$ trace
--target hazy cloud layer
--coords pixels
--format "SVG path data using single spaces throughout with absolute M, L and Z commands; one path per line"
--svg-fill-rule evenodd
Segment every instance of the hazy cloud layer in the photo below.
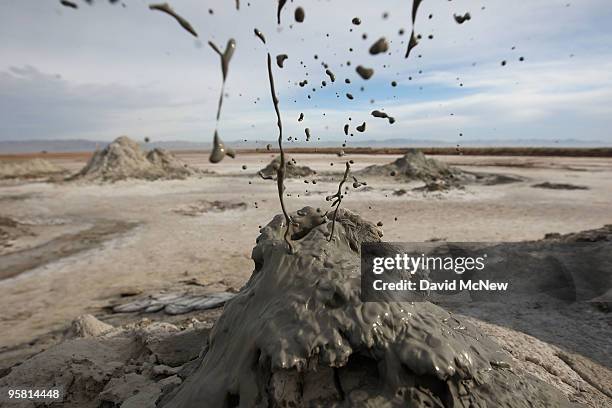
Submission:
M 177 12 L 188 19 L 200 35 L 196 40 L 167 15 L 147 9 L 148 1 L 125 1 L 126 7 L 98 0 L 91 6 L 78 0 L 79 10 L 68 9 L 53 1 L 22 0 L 3 3 L 0 23 L 0 140 L 83 138 L 109 140 L 121 134 L 164 140 L 208 140 L 214 131 L 216 106 L 221 79 L 218 56 L 206 44 L 210 39 L 222 47 L 231 36 L 237 40 L 237 50 L 230 69 L 220 131 L 227 140 L 270 140 L 276 138 L 275 119 L 270 100 L 265 63 L 266 51 L 289 54 L 284 69 L 274 70 L 288 135 L 303 139 L 305 125 L 311 127 L 314 139 L 344 141 L 342 128 L 350 116 L 353 127 L 367 120 L 368 131 L 353 138 L 404 138 L 445 140 L 460 143 L 462 139 L 501 139 L 514 138 L 608 140 L 612 120 L 612 54 L 608 48 L 612 40 L 612 4 L 606 0 L 575 1 L 537 0 L 526 2 L 428 0 L 420 8 L 416 29 L 424 37 L 409 60 L 403 58 L 410 30 L 410 1 L 302 0 L 307 17 L 303 24 L 293 23 L 294 2 L 286 5 L 281 26 L 276 26 L 275 1 L 255 2 L 236 12 L 233 1 L 178 0 L 171 3 Z M 382 35 L 391 41 L 390 55 L 369 56 L 368 47 Z M 368 115 L 371 110 L 383 108 L 398 119 L 394 126 Z M 358 63 L 375 68 L 375 76 L 363 82 L 353 70 Z M 470 11 L 472 19 L 459 26 L 452 16 Z M 269 42 L 265 47 L 252 33 L 255 26 L 264 32 Z M 320 63 L 325 62 L 337 76 L 332 85 Z M 363 21 L 359 27 L 350 23 L 356 15 Z M 305 112 L 306 121 L 297 124 L 298 113 Z M 296 84 L 305 78 L 310 83 L 303 89 Z M 347 91 L 356 97 L 351 101 L 346 98 Z

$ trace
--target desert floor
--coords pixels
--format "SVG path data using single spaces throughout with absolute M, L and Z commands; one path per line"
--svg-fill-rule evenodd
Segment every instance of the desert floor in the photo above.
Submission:
M 156 292 L 192 280 L 213 290 L 238 289 L 248 279 L 253 268 L 250 254 L 260 227 L 280 213 L 275 183 L 257 177 L 255 173 L 272 159 L 270 154 L 246 154 L 212 166 L 204 153 L 178 155 L 188 163 L 217 174 L 177 181 L 126 181 L 109 184 L 58 183 L 6 181 L 0 184 L 0 216 L 9 217 L 28 226 L 30 231 L 0 250 L 0 337 L 0 359 L 15 360 L 15 351 L 34 344 L 49 333 L 63 331 L 76 316 L 86 313 L 110 319 L 107 307 L 118 302 L 127 294 Z M 527 178 L 524 182 L 493 186 L 473 185 L 446 193 L 409 192 L 398 197 L 393 191 L 414 187 L 391 180 L 366 180 L 371 188 L 351 190 L 341 204 L 374 222 L 383 221 L 384 240 L 405 242 L 438 239 L 450 241 L 513 241 L 539 239 L 549 232 L 566 233 L 595 228 L 612 223 L 612 158 L 593 158 L 435 156 L 441 160 L 466 170 L 517 175 Z M 329 208 L 325 196 L 335 193 L 346 159 L 355 159 L 354 169 L 393 161 L 397 156 L 373 155 L 346 156 L 299 154 L 294 156 L 300 165 L 307 165 L 320 172 L 316 186 L 296 178 L 287 182 L 287 205 L 291 211 L 306 206 Z M 180 213 L 201 201 L 247 204 L 239 208 L 188 215 Z M 589 190 L 553 190 L 533 188 L 533 184 L 547 181 L 585 186 Z M 72 171 L 80 169 L 85 162 L 58 159 L 58 164 Z

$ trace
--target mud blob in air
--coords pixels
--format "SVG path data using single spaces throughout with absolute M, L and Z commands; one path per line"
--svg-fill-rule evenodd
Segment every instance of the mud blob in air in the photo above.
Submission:
M 390 116 L 385 112 L 379 111 L 380 110 L 375 110 L 371 112 L 371 114 L 372 116 L 378 118 L 385 118 L 389 120 L 387 121 L 391 124 L 395 123 L 395 118 L 394 118 Z
M 75 3 L 71 1 L 67 0 L 61 0 L 60 3 L 62 5 L 69 8 L 78 9 L 78 5 Z
M 304 21 L 305 17 L 305 13 L 303 8 L 301 7 L 297 7 L 295 10 L 294 17 L 296 22 L 301 23 Z
M 467 12 L 463 15 L 459 15 L 455 14 L 453 15 L 454 19 L 458 24 L 462 24 L 466 21 L 472 20 L 471 19 L 471 14 L 468 12 Z
M 366 122 L 363 122 L 362 124 L 356 127 L 356 130 L 360 132 L 364 132 L 366 129 Z
M 356 17 L 352 19 L 352 24 L 356 25 L 360 25 L 361 23 L 361 19 L 357 17 Z
M 366 80 L 370 79 L 373 75 L 374 74 L 374 70 L 370 68 L 367 68 L 361 65 L 360 65 L 356 67 L 356 71 L 361 78 L 365 80 Z
M 255 28 L 254 31 L 255 35 L 265 44 L 266 44 L 265 36 L 264 35 L 259 29 Z
M 153 4 L 149 5 L 149 9 L 153 10 L 157 10 L 165 13 L 173 17 L 183 28 L 194 36 L 199 37 L 197 33 L 188 21 L 179 15 L 170 7 L 168 3 L 161 4 Z
M 329 69 L 326 69 L 325 73 L 328 75 L 331 81 L 331 82 L 335 82 L 335 76 L 333 72 Z
M 311 136 L 310 131 L 310 129 L 309 128 L 305 128 L 306 141 L 310 141 Z
M 304 117 L 304 113 L 302 111 L 299 116 L 298 121 L 299 122 L 303 121 Z
M 229 69 L 229 65 L 232 57 L 235 50 L 236 44 L 234 39 L 230 39 L 227 43 L 225 51 L 221 52 L 219 48 L 211 41 L 209 41 L 210 47 L 219 55 L 221 60 L 222 80 L 222 85 L 219 98 L 216 119 L 216 127 L 213 142 L 213 149 L 208 160 L 213 163 L 217 163 L 223 159 L 226 154 L 231 158 L 235 158 L 235 152 L 230 148 L 226 148 L 221 140 L 220 136 L 218 134 L 218 127 L 223 101 L 225 85 Z
M 350 100 L 353 100 L 354 98 L 354 96 L 350 93 L 346 93 L 346 97 Z
M 281 13 L 282 9 L 285 5 L 286 4 L 286 0 L 278 0 L 277 7 L 277 24 L 280 24 L 281 22 Z
M 380 53 L 384 53 L 387 52 L 389 47 L 387 42 L 385 38 L 381 37 L 370 47 L 369 52 L 372 55 L 376 55 Z
M 209 157 L 209 161 L 212 163 L 218 163 L 227 155 L 232 158 L 235 158 L 235 154 L 234 150 L 230 148 L 226 148 L 224 144 L 221 140 L 219 136 L 217 131 L 215 131 L 213 141 L 213 149 Z
M 350 124 L 345 124 L 343 128 L 345 135 L 347 135 L 348 137 L 349 125 Z
M 276 56 L 276 61 L 277 65 L 279 68 L 283 68 L 284 61 L 289 58 L 288 57 L 286 54 L 280 54 Z
M 415 23 L 418 10 L 422 0 L 413 0 L 412 15 L 411 14 L 412 20 L 412 29 L 410 38 L 405 56 L 405 58 L 408 58 L 413 48 L 417 46 L 418 42 L 417 38 L 415 34 Z

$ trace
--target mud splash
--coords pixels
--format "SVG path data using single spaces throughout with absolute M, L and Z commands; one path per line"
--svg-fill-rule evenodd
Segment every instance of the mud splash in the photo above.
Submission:
M 162 3 L 160 4 L 153 4 L 149 5 L 149 9 L 153 10 L 157 10 L 169 15 L 177 21 L 181 27 L 197 38 L 198 34 L 188 21 L 178 14 L 170 7 L 168 3 Z
M 474 326 L 430 302 L 398 303 L 391 298 L 385 303 L 365 303 L 360 300 L 360 246 L 362 242 L 379 242 L 383 233 L 375 225 L 344 209 L 338 209 L 335 239 L 328 241 L 332 214 L 325 216 L 311 206 L 292 214 L 295 221 L 293 232 L 296 255 L 288 254 L 283 245 L 285 221 L 284 215 L 279 215 L 263 228 L 252 253 L 255 269 L 250 279 L 238 295 L 226 304 L 223 314 L 211 332 L 209 347 L 194 370 L 177 390 L 159 405 L 166 408 L 188 408 L 205 401 L 211 406 L 227 407 L 252 406 L 407 406 L 422 407 L 463 406 L 564 407 L 570 405 L 560 392 L 529 375 L 513 371 L 510 356 Z
M 209 46 L 219 55 L 221 61 L 222 81 L 222 85 L 218 102 L 215 130 L 213 140 L 213 148 L 209 157 L 209 161 L 212 163 L 219 163 L 226 155 L 232 158 L 235 158 L 235 153 L 233 149 L 225 147 L 225 146 L 218 134 L 218 129 L 225 90 L 226 81 L 228 74 L 230 62 L 235 50 L 236 44 L 234 39 L 228 40 L 224 53 L 211 41 L 208 42 Z

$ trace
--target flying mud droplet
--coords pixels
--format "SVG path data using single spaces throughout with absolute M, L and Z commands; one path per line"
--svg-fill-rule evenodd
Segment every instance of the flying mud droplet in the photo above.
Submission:
M 354 98 L 354 96 L 350 93 L 346 93 L 346 97 L 350 100 L 353 100 Z
M 389 47 L 387 42 L 385 38 L 381 37 L 370 47 L 369 52 L 372 55 L 376 55 L 380 53 L 384 53 L 387 52 Z
M 71 1 L 67 0 L 61 0 L 60 3 L 61 5 L 69 8 L 78 9 L 78 5 L 75 3 Z
M 225 85 L 229 69 L 229 65 L 232 57 L 235 50 L 236 44 L 234 39 L 230 39 L 227 43 L 225 51 L 221 52 L 219 48 L 209 40 L 209 44 L 214 51 L 219 55 L 221 60 L 222 80 L 222 85 L 219 98 L 216 119 L 216 127 L 213 140 L 213 149 L 209 157 L 209 161 L 213 163 L 217 163 L 223 159 L 226 154 L 231 158 L 235 158 L 235 152 L 231 149 L 225 147 L 218 134 L 218 128 L 223 101 Z
M 305 13 L 303 8 L 301 7 L 297 7 L 295 10 L 294 17 L 296 22 L 301 23 L 304 21 L 305 17 Z
M 331 231 L 329 236 L 328 241 L 332 241 L 334 234 L 336 221 L 338 210 L 340 206 L 343 196 L 342 192 L 342 188 L 348 178 L 350 170 L 350 165 L 348 160 L 345 165 L 345 171 L 343 177 L 338 186 L 338 191 L 333 195 L 325 197 L 327 201 L 332 201 L 331 207 L 333 208 L 335 207 L 333 215 L 332 222 Z
M 326 69 L 325 73 L 328 75 L 331 81 L 331 82 L 335 82 L 335 76 L 333 72 L 331 70 L 327 69 Z
M 411 35 L 405 56 L 405 58 L 408 58 L 413 48 L 418 45 L 418 41 L 415 35 L 415 23 L 418 10 L 422 0 L 413 0 L 412 15 L 411 14 L 412 20 L 412 28 Z
M 356 130 L 360 132 L 364 132 L 366 129 L 366 122 L 363 122 L 362 124 L 356 127 Z
M 352 20 L 352 24 L 355 25 L 360 25 L 361 23 L 361 19 L 358 17 L 354 17 Z
M 302 87 L 303 87 L 308 84 L 308 81 L 306 80 L 302 80 L 304 81 L 299 82 L 299 86 Z
M 209 161 L 212 163 L 217 163 L 221 161 L 226 155 L 232 158 L 235 158 L 235 154 L 234 150 L 230 148 L 226 148 L 224 144 L 218 135 L 218 131 L 215 131 L 213 142 L 213 149 L 209 157 Z
M 305 128 L 306 141 L 310 141 L 311 133 L 310 135 L 310 130 L 309 128 Z
M 508 61 L 505 60 L 501 61 L 501 66 L 506 66 L 507 62 Z
M 350 124 L 345 124 L 343 128 L 345 135 L 347 135 L 348 137 L 349 125 Z
M 384 118 L 388 119 L 389 123 L 391 124 L 395 123 L 395 118 L 394 118 L 391 116 L 390 116 L 385 112 L 377 110 L 375 110 L 371 112 L 371 114 L 372 116 L 378 118 Z
M 266 40 L 264 35 L 259 29 L 255 28 L 254 31 L 255 35 L 265 44 L 266 44 Z
M 240 8 L 240 0 L 235 0 L 236 11 L 237 10 L 241 9 Z
M 392 87 L 396 87 L 397 86 L 397 82 L 396 81 L 392 81 L 391 84 Z
M 149 9 L 153 10 L 157 10 L 165 13 L 171 16 L 187 31 L 197 38 L 198 34 L 197 33 L 188 21 L 179 15 L 170 7 L 168 3 L 161 4 L 153 4 L 149 5 Z
M 304 113 L 302 113 L 304 112 L 300 113 L 298 120 L 298 122 L 299 122 L 303 121 L 304 117 Z
M 288 57 L 286 54 L 280 54 L 276 56 L 276 61 L 277 65 L 279 68 L 283 68 L 284 61 L 289 58 Z
M 286 0 L 278 0 L 277 7 L 277 24 L 280 24 L 281 22 L 281 13 L 282 9 L 285 5 L 286 4 Z
M 267 67 L 271 94 L 272 100 L 277 118 L 277 126 L 279 131 L 278 140 L 280 155 L 280 160 L 279 167 L 277 171 L 277 186 L 279 199 L 282 211 L 285 219 L 286 227 L 284 235 L 284 239 L 288 246 L 289 252 L 293 254 L 293 247 L 289 239 L 289 233 L 290 227 L 293 222 L 286 209 L 284 198 L 285 187 L 284 182 L 286 171 L 286 160 L 282 142 L 283 129 L 279 106 L 279 101 L 275 89 L 272 68 L 272 61 L 271 56 L 268 52 L 267 57 Z
M 455 14 L 453 15 L 454 19 L 458 24 L 462 24 L 466 21 L 472 20 L 471 19 L 471 14 L 468 12 L 467 12 L 463 15 L 459 15 Z
M 366 80 L 370 79 L 373 75 L 374 74 L 374 70 L 370 68 L 367 68 L 361 65 L 358 65 L 355 70 L 362 79 Z

